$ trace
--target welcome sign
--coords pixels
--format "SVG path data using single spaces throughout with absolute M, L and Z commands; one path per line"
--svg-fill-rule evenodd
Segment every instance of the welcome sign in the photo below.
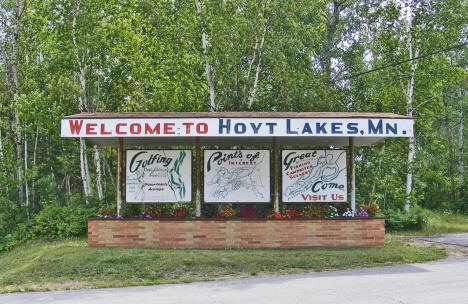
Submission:
M 347 201 L 347 182 L 346 159 L 346 150 L 282 150 L 282 198 L 283 202 L 293 203 L 302 202 L 343 202 Z
M 152 118 L 123 118 L 115 119 L 81 118 L 83 119 L 65 118 L 61 120 L 61 137 L 68 137 L 169 137 L 177 136 L 222 137 L 237 136 L 241 137 L 258 136 L 266 137 L 279 136 L 283 137 L 300 136 L 329 136 L 378 137 L 409 137 L 413 135 L 413 120 L 397 118 L 179 118 L 168 119 L 162 118 L 158 119 Z
M 240 203 L 244 202 L 253 203 L 265 203 L 270 202 L 270 163 L 269 150 L 204 150 L 204 201 L 207 203 Z
M 169 202 L 191 202 L 191 165 L 192 159 L 191 154 L 191 150 L 127 150 L 126 159 L 126 201 L 129 203 L 150 203 L 154 202 L 158 203 Z

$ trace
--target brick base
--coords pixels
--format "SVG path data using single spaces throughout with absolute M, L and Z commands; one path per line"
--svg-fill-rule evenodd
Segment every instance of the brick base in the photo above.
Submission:
M 360 247 L 383 246 L 385 235 L 384 218 L 354 218 L 350 219 L 306 219 L 284 220 L 242 219 L 101 219 L 88 219 L 88 246 L 93 247 L 130 247 L 153 248 L 296 248 L 319 247 Z

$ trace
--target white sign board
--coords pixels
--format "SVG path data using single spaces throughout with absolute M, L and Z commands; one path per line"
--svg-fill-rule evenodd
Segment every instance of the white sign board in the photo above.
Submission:
M 61 122 L 61 137 L 176 137 L 180 136 L 193 137 L 249 137 L 253 136 L 270 137 L 278 136 L 285 137 L 297 136 L 340 137 L 408 137 L 413 136 L 413 120 L 397 118 L 162 118 L 158 119 L 150 118 L 131 118 L 107 119 L 85 118 L 63 118 Z
M 191 202 L 191 165 L 192 159 L 191 154 L 191 150 L 127 150 L 126 159 L 126 200 L 128 203 L 181 202 Z
M 347 178 L 346 155 L 346 150 L 282 150 L 282 202 L 343 202 L 347 201 Z
M 204 201 L 207 203 L 266 203 L 270 202 L 270 163 L 269 150 L 204 150 Z

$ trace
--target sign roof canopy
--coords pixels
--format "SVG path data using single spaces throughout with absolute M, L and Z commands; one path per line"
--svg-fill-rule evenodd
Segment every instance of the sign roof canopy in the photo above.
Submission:
M 349 142 L 349 137 L 353 137 L 355 146 L 372 145 L 388 137 L 408 137 L 413 136 L 413 119 L 406 116 L 390 113 L 336 112 L 130 112 L 126 113 L 81 113 L 63 117 L 61 123 L 61 137 L 81 137 L 95 144 L 107 146 L 116 146 L 119 138 L 123 138 L 124 145 L 141 146 L 174 146 L 181 145 L 186 146 L 195 144 L 195 140 L 198 136 L 202 145 L 270 145 L 273 141 L 273 137 L 277 138 L 278 144 L 297 146 L 347 146 Z

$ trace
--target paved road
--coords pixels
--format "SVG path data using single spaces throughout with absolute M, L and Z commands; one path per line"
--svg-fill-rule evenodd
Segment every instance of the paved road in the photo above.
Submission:
M 450 234 L 433 236 L 423 237 L 422 237 L 417 238 L 425 241 L 436 242 L 447 244 L 456 245 L 461 246 L 468 247 L 468 233 L 460 233 L 456 234 Z
M 0 303 L 9 304 L 23 303 L 72 304 L 76 303 L 104 304 L 189 303 L 205 304 L 216 303 L 240 303 L 244 304 L 255 303 L 281 304 L 286 303 L 331 303 L 348 304 L 405 303 L 416 304 L 421 303 L 464 304 L 468 303 L 468 257 L 456 259 L 451 259 L 421 264 L 414 264 L 334 272 L 313 273 L 309 274 L 210 282 L 125 288 L 26 293 L 0 295 Z

